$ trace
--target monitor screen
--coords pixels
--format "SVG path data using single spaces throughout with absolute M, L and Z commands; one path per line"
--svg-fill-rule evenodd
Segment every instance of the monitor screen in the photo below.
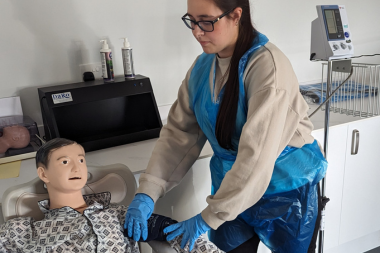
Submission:
M 332 34 L 333 34 L 337 33 L 337 29 L 335 15 L 333 10 L 325 10 L 326 21 L 329 33 Z
M 339 9 L 325 9 L 324 11 L 326 24 L 327 28 L 328 34 L 329 39 L 342 39 L 344 38 L 344 34 L 342 22 L 340 15 Z

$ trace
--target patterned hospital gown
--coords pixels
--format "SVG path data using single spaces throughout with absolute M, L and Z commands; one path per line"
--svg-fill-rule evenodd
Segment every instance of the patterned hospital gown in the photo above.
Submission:
M 138 245 L 134 240 L 126 238 L 123 234 L 124 228 L 123 226 L 127 209 L 126 205 L 110 204 L 111 196 L 109 192 L 100 193 L 83 196 L 88 207 L 82 214 L 69 207 L 65 207 L 58 209 L 49 210 L 49 200 L 38 201 L 38 206 L 45 216 L 43 220 L 37 221 L 29 217 L 20 217 L 8 221 L 0 227 L 0 253 L 30 253 L 34 252 L 53 253 L 62 253 L 66 252 L 75 253 L 91 253 L 95 252 L 106 253 L 119 253 L 123 252 L 130 253 L 140 253 Z M 201 236 L 197 240 L 191 253 L 224 253 L 211 242 Z M 183 249 L 180 248 L 182 235 L 169 242 L 170 246 L 178 253 L 183 253 L 188 252 L 188 245 Z
M 207 239 L 205 234 L 199 237 L 196 241 L 191 252 L 189 253 L 225 253 L 225 252 L 216 247 L 217 246 Z M 176 252 L 181 253 L 188 253 L 189 251 L 189 246 L 188 242 L 183 250 L 180 246 L 182 239 L 182 234 L 181 236 L 177 237 L 173 240 L 169 242 L 170 245 Z
M 123 236 L 123 226 L 127 207 L 115 204 L 110 204 L 111 196 L 109 192 L 95 194 L 85 195 L 84 199 L 88 207 L 82 214 L 69 207 L 65 207 L 58 209 L 49 210 L 49 201 L 45 200 L 38 202 L 39 207 L 46 217 L 42 221 L 37 221 L 29 217 L 20 217 L 8 221 L 0 227 L 0 253 L 16 252 L 25 253 L 38 252 L 61 253 L 65 252 L 76 253 L 88 253 L 92 252 L 111 253 L 119 253 L 123 252 L 134 253 L 139 253 L 138 244 L 134 241 Z

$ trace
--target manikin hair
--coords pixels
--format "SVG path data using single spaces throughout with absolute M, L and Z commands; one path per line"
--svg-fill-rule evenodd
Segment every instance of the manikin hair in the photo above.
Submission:
M 43 167 L 48 170 L 48 165 L 50 158 L 51 152 L 62 147 L 70 145 L 77 144 L 75 141 L 70 140 L 62 138 L 55 138 L 43 144 L 38 150 L 35 157 L 36 161 L 36 167 Z

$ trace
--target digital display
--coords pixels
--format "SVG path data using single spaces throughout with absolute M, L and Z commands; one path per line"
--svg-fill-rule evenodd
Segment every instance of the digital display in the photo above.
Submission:
M 329 33 L 331 34 L 335 34 L 337 33 L 337 29 L 335 15 L 333 10 L 325 10 L 326 21 Z
M 339 9 L 326 9 L 324 10 L 325 18 L 325 22 L 327 27 L 328 35 L 329 39 L 334 39 L 332 40 L 340 39 L 344 39 L 344 34 L 342 22 Z

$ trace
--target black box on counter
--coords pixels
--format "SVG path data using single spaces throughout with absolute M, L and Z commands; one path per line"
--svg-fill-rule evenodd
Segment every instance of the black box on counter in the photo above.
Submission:
M 105 83 L 101 80 L 92 81 L 46 87 L 38 89 L 40 103 L 44 126 L 46 140 L 50 140 L 58 137 L 70 139 L 82 145 L 87 152 L 159 137 L 162 124 L 151 84 L 149 78 L 141 75 L 136 75 L 135 79 L 127 79 L 123 77 L 116 77 L 113 82 Z

